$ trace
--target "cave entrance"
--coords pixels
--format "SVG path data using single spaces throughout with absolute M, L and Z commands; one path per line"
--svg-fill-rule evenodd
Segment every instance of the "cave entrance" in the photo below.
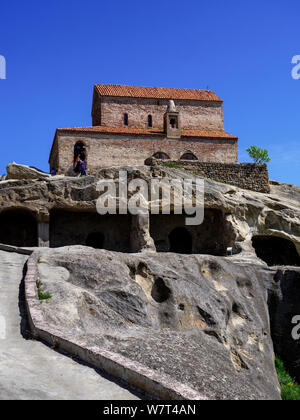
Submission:
M 291 241 L 283 238 L 271 236 L 254 236 L 252 239 L 252 244 L 255 250 L 257 256 L 268 264 L 268 266 L 285 265 L 300 266 L 300 256 L 299 256 L 295 246 Z
M 88 246 L 97 249 L 102 249 L 104 248 L 104 244 L 105 238 L 104 234 L 100 232 L 91 232 L 87 237 L 86 242 L 86 246 Z
M 89 246 L 98 249 L 103 249 L 120 252 L 130 252 L 131 248 L 130 243 L 131 219 L 131 215 L 100 215 L 95 212 L 85 212 L 69 210 L 53 209 L 50 213 L 50 247 L 54 248 L 63 246 L 80 245 Z
M 14 210 L 6 210 L 0 214 L 0 243 L 3 243 L 9 245 L 21 247 L 34 247 L 38 246 L 38 241 L 37 222 L 34 215 L 30 212 L 26 210 L 20 209 L 16 209 Z
M 157 252 L 175 252 L 182 253 L 203 254 L 221 256 L 226 256 L 226 247 L 232 247 L 235 240 L 235 233 L 231 224 L 225 222 L 224 214 L 219 210 L 215 209 L 206 208 L 204 212 L 204 221 L 199 225 L 186 225 L 186 219 L 187 215 L 183 215 L 171 213 L 170 215 L 162 214 L 150 214 L 150 234 L 154 241 Z M 234 250 L 234 253 L 240 252 Z
M 177 227 L 169 234 L 170 252 L 185 254 L 190 254 L 192 253 L 193 245 L 192 237 L 190 233 L 188 232 L 186 228 L 182 227 Z

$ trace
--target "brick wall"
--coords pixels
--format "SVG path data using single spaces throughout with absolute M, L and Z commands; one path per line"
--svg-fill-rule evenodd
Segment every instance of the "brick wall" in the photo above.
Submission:
M 229 163 L 237 161 L 237 139 L 201 139 L 194 138 L 168 139 L 162 136 L 157 138 L 153 138 L 148 136 L 142 136 L 112 135 L 96 133 L 90 134 L 65 134 L 63 133 L 58 135 L 56 140 L 59 151 L 59 161 L 56 157 L 51 157 L 50 162 L 52 166 L 58 167 L 58 174 L 64 174 L 68 168 L 72 165 L 74 145 L 79 141 L 85 143 L 87 154 L 87 167 L 88 173 L 92 173 L 96 170 L 105 167 L 127 165 L 131 166 L 138 165 L 143 165 L 145 160 L 150 157 L 156 152 L 161 151 L 167 153 L 172 160 L 178 160 L 186 151 L 190 150 L 197 156 L 199 160 L 209 162 L 225 162 Z
M 136 128 L 148 128 L 148 115 L 152 115 L 153 123 L 154 128 L 163 129 L 164 116 L 169 100 L 162 100 L 139 98 L 128 98 L 102 97 L 95 100 L 94 104 L 93 121 L 93 125 L 100 125 L 112 127 L 122 127 L 124 113 L 128 113 L 128 126 Z M 223 111 L 222 102 L 191 101 L 175 100 L 176 110 L 180 111 L 181 123 L 183 129 L 219 130 L 224 131 Z
M 182 168 L 189 170 L 196 174 L 205 178 L 209 178 L 214 180 L 236 186 L 242 188 L 265 193 L 269 193 L 270 191 L 268 170 L 266 164 L 236 163 L 227 164 L 229 163 L 208 162 L 186 161 L 164 161 L 151 159 L 146 163 L 150 165 L 154 163 L 160 165 L 166 164 L 171 166 L 173 164 L 178 165 Z

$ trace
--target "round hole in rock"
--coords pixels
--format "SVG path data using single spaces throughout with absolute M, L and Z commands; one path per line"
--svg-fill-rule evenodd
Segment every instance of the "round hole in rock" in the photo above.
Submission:
M 170 252 L 185 254 L 191 254 L 192 252 L 192 237 L 190 233 L 188 232 L 186 228 L 182 227 L 177 227 L 169 234 Z
M 12 210 L 6 210 L 0 214 L 0 242 L 9 245 L 23 247 L 34 247 L 38 245 L 37 222 L 33 214 L 26 210 L 20 209 L 16 209 Z
M 101 232 L 93 232 L 88 235 L 86 241 L 86 245 L 93 248 L 98 249 L 103 249 L 105 237 L 104 236 Z
M 159 278 L 155 280 L 155 281 L 151 291 L 151 295 L 154 300 L 159 303 L 161 303 L 165 301 L 169 298 L 171 294 L 171 290 L 167 287 L 164 281 L 160 278 Z
M 254 236 L 252 239 L 252 244 L 255 250 L 257 256 L 268 264 L 269 266 L 284 265 L 300 266 L 300 257 L 293 242 L 283 238 L 271 236 Z
M 179 304 L 179 310 L 184 311 L 185 307 L 184 304 Z

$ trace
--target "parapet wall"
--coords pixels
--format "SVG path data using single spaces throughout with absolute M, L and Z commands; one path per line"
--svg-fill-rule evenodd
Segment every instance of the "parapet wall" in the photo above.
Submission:
M 179 167 L 186 170 L 192 171 L 194 174 L 220 182 L 236 186 L 241 188 L 264 193 L 269 193 L 270 191 L 268 170 L 266 164 L 238 163 L 201 162 L 197 161 L 169 161 L 149 159 L 145 161 L 145 165 L 164 165 L 172 167 Z

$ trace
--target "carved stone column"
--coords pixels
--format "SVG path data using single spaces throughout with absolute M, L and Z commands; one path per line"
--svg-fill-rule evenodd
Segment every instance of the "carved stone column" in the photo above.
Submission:
M 150 235 L 149 220 L 149 214 L 139 214 L 132 216 L 131 233 L 131 248 L 132 252 L 156 252 L 156 248 L 154 242 L 154 241 Z
M 38 246 L 41 247 L 50 247 L 50 217 L 48 213 L 40 213 L 38 216 Z

